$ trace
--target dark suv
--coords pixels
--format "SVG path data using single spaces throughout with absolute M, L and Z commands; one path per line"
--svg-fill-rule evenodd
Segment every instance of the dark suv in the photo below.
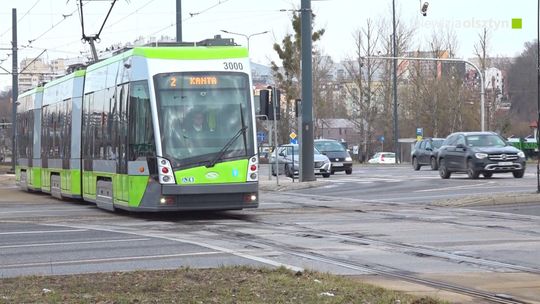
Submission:
M 339 141 L 328 139 L 316 139 L 314 143 L 315 148 L 328 157 L 332 164 L 331 171 L 331 175 L 338 171 L 345 171 L 346 175 L 352 174 L 352 159 L 350 155 L 346 149 Z
M 432 170 L 438 170 L 437 160 L 438 150 L 441 146 L 444 141 L 444 138 L 426 138 L 417 142 L 411 154 L 412 160 L 412 165 L 414 170 L 420 170 L 421 166 L 426 165 L 430 165 Z
M 466 172 L 471 179 L 477 179 L 481 173 L 485 178 L 491 178 L 493 173 L 503 173 L 512 172 L 515 178 L 523 178 L 525 170 L 525 156 L 522 151 L 510 145 L 501 137 L 497 134 L 492 132 L 458 132 L 448 136 L 439 150 L 438 155 L 439 173 L 442 179 L 446 179 L 450 177 L 452 172 Z

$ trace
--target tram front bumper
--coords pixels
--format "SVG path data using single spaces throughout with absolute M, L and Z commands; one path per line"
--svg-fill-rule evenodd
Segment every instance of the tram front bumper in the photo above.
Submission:
M 148 189 L 147 190 L 138 208 L 147 211 L 177 211 L 200 210 L 235 210 L 247 208 L 254 208 L 258 207 L 258 182 L 245 182 L 247 183 L 229 184 L 180 185 L 159 185 L 160 191 Z

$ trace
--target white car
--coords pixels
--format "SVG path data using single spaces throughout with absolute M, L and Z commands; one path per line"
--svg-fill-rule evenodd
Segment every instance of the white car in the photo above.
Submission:
M 389 152 L 377 152 L 376 154 L 372 156 L 372 158 L 368 160 L 368 163 L 373 164 L 395 164 L 395 153 Z

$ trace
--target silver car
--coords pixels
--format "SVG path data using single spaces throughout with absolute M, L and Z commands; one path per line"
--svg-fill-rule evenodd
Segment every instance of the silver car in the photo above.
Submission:
M 288 144 L 277 147 L 277 154 L 279 170 L 279 174 L 285 173 L 286 176 L 291 177 L 299 173 L 299 146 L 294 144 Z M 316 149 L 314 149 L 314 173 L 317 175 L 321 175 L 325 178 L 329 177 L 331 173 L 331 163 L 327 156 L 323 155 Z M 270 160 L 272 175 L 276 176 L 275 153 L 274 151 L 271 155 Z

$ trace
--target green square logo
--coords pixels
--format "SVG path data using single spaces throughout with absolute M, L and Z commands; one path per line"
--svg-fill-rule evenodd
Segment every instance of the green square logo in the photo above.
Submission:
M 513 18 L 512 21 L 512 29 L 521 29 L 522 27 L 522 19 L 520 18 Z

